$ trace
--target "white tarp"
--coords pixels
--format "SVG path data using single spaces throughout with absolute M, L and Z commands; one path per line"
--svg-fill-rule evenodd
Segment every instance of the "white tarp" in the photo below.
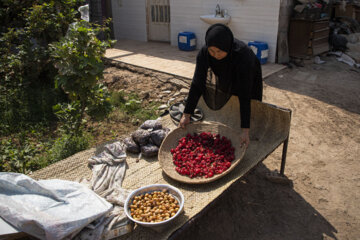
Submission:
M 62 180 L 44 180 L 36 181 L 25 175 L 17 173 L 10 173 L 0 172 L 0 216 L 20 230 L 41 239 L 62 239 L 70 235 L 75 234 L 94 220 L 106 214 L 112 209 L 112 205 L 91 190 L 79 183 Z

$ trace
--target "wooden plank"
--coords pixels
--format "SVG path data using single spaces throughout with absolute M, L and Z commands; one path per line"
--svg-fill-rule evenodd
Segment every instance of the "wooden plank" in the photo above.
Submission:
M 277 62 L 280 63 L 285 63 L 289 62 L 289 54 L 288 37 L 288 33 L 289 23 L 293 1 L 289 0 L 281 0 L 280 3 L 279 24 L 278 34 L 277 39 Z

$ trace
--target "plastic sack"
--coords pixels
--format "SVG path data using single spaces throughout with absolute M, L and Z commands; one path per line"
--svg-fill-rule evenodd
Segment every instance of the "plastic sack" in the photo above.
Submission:
M 160 121 L 156 120 L 147 120 L 139 127 L 142 129 L 146 129 L 144 130 L 150 129 L 154 130 L 161 129 L 162 127 L 162 125 Z
M 126 146 L 126 151 L 127 151 L 131 153 L 140 153 L 140 148 L 135 142 L 132 138 L 129 137 L 124 139 L 124 143 Z
M 140 129 L 132 133 L 132 138 L 135 142 L 141 146 L 145 145 L 147 144 L 150 137 L 150 132 L 146 130 Z
M 23 232 L 27 233 L 40 239 L 47 239 L 52 240 L 64 238 L 78 232 L 90 223 L 106 214 L 112 209 L 112 205 L 89 189 L 79 183 L 62 180 L 44 180 L 36 181 L 25 175 L 16 173 L 10 173 L 0 172 L 0 213 L 1 217 Z
M 81 15 L 81 19 L 86 21 L 89 22 L 89 4 L 85 4 L 87 5 L 81 6 L 79 7 L 78 10 L 79 11 Z
M 167 134 L 166 130 L 162 129 L 158 130 L 156 130 L 151 132 L 151 137 L 152 143 L 153 143 L 159 147 L 166 136 Z
M 335 55 L 339 57 L 335 59 L 337 59 L 340 62 L 342 62 L 347 64 L 351 66 L 352 67 L 356 66 L 354 67 L 360 68 L 360 64 L 357 64 L 354 59 L 353 59 L 349 56 L 342 52 L 339 51 L 335 52 L 330 52 L 327 54 L 331 55 Z
M 159 149 L 157 146 L 149 143 L 149 144 L 146 145 L 141 147 L 141 154 L 145 157 L 152 157 L 157 156 Z

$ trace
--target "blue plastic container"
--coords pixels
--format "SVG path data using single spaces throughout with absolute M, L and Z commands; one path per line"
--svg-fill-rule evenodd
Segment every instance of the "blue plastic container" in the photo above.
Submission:
M 248 41 L 248 46 L 252 49 L 254 53 L 257 57 L 259 60 L 261 64 L 265 64 L 267 62 L 269 51 L 268 44 L 264 42 L 254 41 L 250 41 L 249 43 Z
M 180 32 L 178 35 L 178 46 L 180 50 L 187 51 L 191 51 L 196 49 L 196 37 L 194 33 L 192 32 Z

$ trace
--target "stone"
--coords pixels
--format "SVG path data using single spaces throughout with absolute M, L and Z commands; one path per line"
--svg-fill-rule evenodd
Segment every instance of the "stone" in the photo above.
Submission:
M 158 110 L 163 110 L 169 107 L 165 104 L 162 105 L 161 104 L 158 108 Z
M 174 78 L 170 79 L 169 82 L 170 82 L 176 86 L 180 88 L 187 87 L 187 88 L 189 87 L 191 83 L 191 79 L 185 81 Z
M 188 94 L 189 90 L 184 88 L 183 87 L 180 91 L 180 94 Z
M 175 99 L 176 98 L 171 98 L 167 101 L 167 105 L 170 105 L 172 101 L 173 102 Z
M 161 90 L 164 91 L 170 91 L 174 90 L 174 86 L 170 83 L 166 83 L 165 85 L 161 87 Z

